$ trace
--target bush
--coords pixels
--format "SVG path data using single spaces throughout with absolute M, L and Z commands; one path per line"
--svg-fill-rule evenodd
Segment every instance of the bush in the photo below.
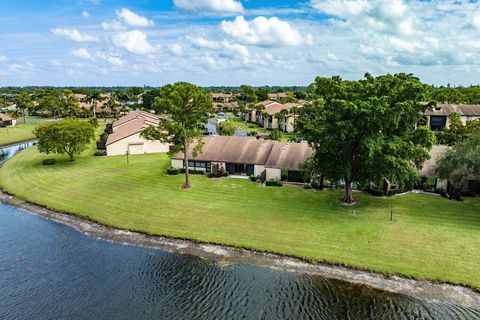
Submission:
M 171 168 L 167 169 L 167 174 L 170 175 L 177 175 L 179 172 L 179 170 L 174 168 Z
M 221 173 L 221 176 L 226 177 L 230 176 L 229 175 L 229 173 L 225 171 L 222 175 Z
M 314 181 L 315 182 L 311 182 L 311 186 L 314 190 L 315 189 L 319 190 L 320 188 L 320 186 L 318 182 Z
M 218 134 L 224 136 L 232 136 L 234 135 L 236 130 L 236 127 L 232 122 L 226 121 L 222 122 L 217 126 L 217 128 Z
M 304 189 L 312 189 L 312 185 L 309 183 L 305 183 L 303 186 Z
M 54 159 L 44 159 L 42 162 L 43 165 L 52 165 L 56 164 L 56 160 Z
M 249 178 L 251 181 L 256 182 L 257 181 L 257 177 L 253 175 L 250 175 Z
M 281 187 L 283 186 L 283 182 L 281 180 L 277 179 L 272 179 L 265 182 L 266 186 L 270 186 Z
M 218 176 L 217 175 L 213 173 L 208 173 L 207 177 L 209 178 L 213 178 Z
M 97 150 L 94 154 L 94 156 L 106 156 L 107 154 L 106 150 Z
M 247 132 L 247 135 L 250 136 L 256 136 L 257 134 L 257 132 L 255 131 L 254 131 Z

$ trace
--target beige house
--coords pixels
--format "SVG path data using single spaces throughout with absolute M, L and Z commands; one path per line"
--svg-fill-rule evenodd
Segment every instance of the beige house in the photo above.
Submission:
M 449 122 L 448 116 L 453 113 L 458 113 L 463 124 L 466 124 L 467 121 L 475 120 L 480 118 L 480 105 L 454 104 L 439 104 L 431 109 L 427 110 L 424 114 L 426 121 L 426 125 L 430 127 L 430 129 L 437 131 L 442 130 L 449 127 L 450 123 Z
M 150 126 L 158 126 L 161 118 L 157 116 L 144 111 L 133 111 L 117 120 L 112 125 L 112 132 L 108 137 L 106 144 L 107 155 L 110 156 L 130 154 L 160 153 L 169 151 L 169 145 L 158 141 L 150 141 L 145 139 L 140 136 L 142 130 Z
M 17 124 L 17 120 L 4 113 L 0 113 L 0 120 L 2 124 L 2 126 L 6 127 L 9 126 L 14 126 Z
M 211 96 L 214 103 L 227 103 L 231 101 L 233 97 L 234 96 L 230 93 L 212 93 Z
M 222 169 L 232 175 L 259 176 L 266 180 L 284 178 L 288 181 L 293 182 L 302 182 L 303 180 L 300 164 L 304 162 L 313 154 L 313 150 L 309 147 L 307 143 L 285 143 L 269 140 L 260 140 L 250 137 L 226 136 L 215 136 L 213 137 L 205 137 L 203 140 L 204 144 L 201 153 L 193 157 L 193 149 L 196 145 L 192 145 L 189 154 L 189 168 L 195 170 L 205 171 L 206 173 L 217 172 Z M 172 168 L 183 168 L 184 154 L 180 152 L 172 156 Z
M 282 92 L 278 93 L 269 93 L 268 95 L 268 99 L 274 101 L 276 101 L 282 99 L 288 98 L 288 95 L 285 93 Z
M 107 106 L 108 100 L 110 99 L 110 95 L 102 92 L 101 96 L 103 100 L 96 102 L 95 110 L 95 114 L 98 116 L 103 113 L 106 113 L 110 117 L 116 117 L 119 113 L 121 108 L 120 104 L 115 108 L 111 108 Z M 81 112 L 90 111 L 93 113 L 94 107 L 94 102 L 85 102 L 86 94 L 74 94 L 77 99 L 80 103 L 79 108 Z
M 298 116 L 296 112 L 293 112 L 294 108 L 298 108 L 302 107 L 302 104 L 296 103 L 289 103 L 283 104 L 273 101 L 268 100 L 259 103 L 263 108 L 263 110 L 258 110 L 254 109 L 249 112 L 245 114 L 245 120 L 249 122 L 255 122 L 261 127 L 267 129 L 277 129 L 286 132 L 290 133 L 294 132 L 295 121 Z M 285 118 L 279 119 L 275 116 L 282 110 L 286 110 Z
M 434 188 L 447 190 L 448 186 L 448 180 L 443 180 L 438 178 L 435 172 L 435 166 L 437 162 L 440 158 L 449 148 L 448 146 L 440 145 L 435 145 L 430 152 L 430 158 L 424 163 L 422 168 L 419 173 L 419 175 L 427 185 L 433 186 Z M 480 194 L 480 181 L 476 180 L 472 177 L 466 180 L 462 188 L 462 192 L 473 194 Z

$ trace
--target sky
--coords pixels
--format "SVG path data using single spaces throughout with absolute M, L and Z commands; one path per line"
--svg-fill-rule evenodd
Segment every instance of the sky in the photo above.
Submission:
M 158 86 L 179 81 L 187 81 L 203 86 L 248 84 L 253 85 L 307 85 L 313 82 L 315 77 L 339 75 L 346 79 L 360 79 L 367 72 L 376 75 L 402 72 L 413 73 L 426 83 L 440 85 L 468 85 L 480 83 L 480 2 L 469 0 L 305 0 L 301 1 L 273 0 L 28 0 L 0 0 L 0 86 L 50 85 L 55 86 Z

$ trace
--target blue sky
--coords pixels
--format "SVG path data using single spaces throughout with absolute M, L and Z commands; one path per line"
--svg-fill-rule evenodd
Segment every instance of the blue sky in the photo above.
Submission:
M 328 76 L 339 75 L 348 79 L 358 79 L 366 72 L 377 74 L 401 72 L 412 72 L 428 83 L 462 85 L 479 84 L 480 38 L 480 3 L 469 0 L 305 0 L 301 1 L 271 0 L 73 0 L 18 0 L 0 2 L 0 86 L 13 85 L 32 85 L 79 86 L 150 85 L 157 86 L 176 81 L 187 81 L 202 85 L 308 85 L 318 75 Z

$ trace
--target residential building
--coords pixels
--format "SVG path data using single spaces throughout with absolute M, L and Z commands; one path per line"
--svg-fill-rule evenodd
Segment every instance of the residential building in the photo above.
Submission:
M 291 133 L 295 131 L 295 121 L 298 116 L 298 114 L 295 110 L 303 106 L 302 104 L 296 103 L 289 103 L 283 104 L 273 101 L 268 100 L 259 103 L 262 109 L 253 109 L 249 112 L 245 114 L 246 121 L 251 122 L 255 122 L 261 127 L 267 129 L 277 129 L 286 132 Z M 283 110 L 286 110 L 285 116 L 279 120 L 276 115 Z
M 104 114 L 108 117 L 117 117 L 120 111 L 121 107 L 119 102 L 117 107 L 113 109 L 107 106 L 108 101 L 110 98 L 109 94 L 101 93 L 102 101 L 96 101 L 95 103 L 91 102 L 85 102 L 86 94 L 75 94 L 75 96 L 80 103 L 79 106 L 80 112 L 90 111 L 93 112 L 93 108 L 95 104 L 95 114 L 99 117 Z
M 280 93 L 269 93 L 268 96 L 269 100 L 276 101 L 282 99 L 288 98 L 288 96 L 287 94 L 283 92 L 278 92 Z
M 250 137 L 226 136 L 217 136 L 213 137 L 206 137 L 202 140 L 204 144 L 200 153 L 193 157 L 193 150 L 195 144 L 191 145 L 188 154 L 189 162 L 188 164 L 191 169 L 215 173 L 222 169 L 232 175 L 260 176 L 263 180 L 278 179 L 284 178 L 286 181 L 295 182 L 303 182 L 303 175 L 301 171 L 300 165 L 304 162 L 313 154 L 313 150 L 309 147 L 307 143 L 283 143 L 271 140 L 260 140 Z M 172 156 L 172 167 L 177 168 L 183 168 L 184 155 L 182 151 Z
M 437 162 L 443 154 L 447 151 L 449 147 L 441 145 L 435 145 L 430 152 L 430 158 L 424 162 L 423 166 L 419 173 L 419 175 L 426 184 L 434 188 L 448 190 L 448 180 L 443 180 L 438 178 L 435 172 L 435 167 Z M 475 179 L 476 178 L 472 177 L 466 180 L 463 185 L 462 192 L 470 194 L 480 195 L 480 181 Z
M 449 121 L 448 116 L 453 113 L 459 113 L 462 123 L 466 124 L 467 121 L 475 120 L 480 118 L 480 105 L 454 104 L 439 104 L 434 107 L 426 111 L 424 115 L 426 122 L 430 129 L 435 131 L 442 130 L 448 128 L 450 124 Z
M 109 135 L 106 144 L 107 155 L 110 156 L 118 155 L 133 154 L 160 153 L 169 151 L 169 145 L 158 141 L 150 141 L 140 136 L 142 130 L 150 126 L 157 126 L 161 120 L 160 117 L 144 111 L 133 111 L 117 120 L 112 125 L 112 131 Z
M 232 101 L 233 95 L 230 93 L 212 93 L 211 95 L 213 103 L 227 103 Z
M 11 126 L 15 126 L 17 124 L 17 120 L 4 113 L 0 113 L 0 120 L 2 124 L 3 127 Z

